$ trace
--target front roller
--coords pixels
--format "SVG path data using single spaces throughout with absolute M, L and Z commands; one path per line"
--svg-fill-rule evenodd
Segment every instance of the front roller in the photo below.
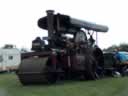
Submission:
M 47 63 L 48 61 L 48 57 L 28 57 L 30 58 L 23 59 L 21 63 L 17 72 L 18 77 L 20 82 L 24 85 L 33 84 L 48 83 L 51 75 L 48 74 L 50 74 L 48 68 L 46 68 Z

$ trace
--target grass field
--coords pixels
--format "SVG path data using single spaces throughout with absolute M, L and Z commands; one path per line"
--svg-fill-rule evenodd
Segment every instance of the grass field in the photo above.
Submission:
M 59 84 L 49 85 L 40 85 L 22 86 L 18 80 L 15 74 L 0 74 L 0 96 L 128 96 L 128 82 L 127 84 L 128 79 L 127 77 L 121 78 L 108 78 L 100 80 L 92 81 L 72 81 L 74 82 L 68 81 Z

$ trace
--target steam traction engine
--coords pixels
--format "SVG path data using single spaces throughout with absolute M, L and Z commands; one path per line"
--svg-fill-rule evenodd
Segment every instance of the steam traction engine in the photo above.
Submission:
M 73 79 L 78 79 L 93 80 L 99 77 L 100 73 L 96 70 L 100 67 L 102 70 L 103 58 L 102 51 L 97 47 L 95 45 L 95 41 L 93 38 L 92 34 L 89 34 L 93 31 L 98 32 L 106 32 L 108 31 L 108 27 L 91 23 L 86 21 L 82 21 L 77 19 L 71 18 L 70 16 L 59 14 L 60 13 L 56 14 L 55 15 L 53 10 L 48 10 L 47 12 L 47 16 L 43 17 L 38 20 L 38 26 L 43 29 L 48 30 L 48 37 L 43 37 L 43 40 L 39 37 L 32 41 L 32 52 L 24 53 L 22 55 L 22 61 L 17 72 L 18 77 L 21 83 L 24 84 L 45 83 L 55 83 L 57 79 L 58 80 Z M 47 40 L 47 45 L 46 43 Z

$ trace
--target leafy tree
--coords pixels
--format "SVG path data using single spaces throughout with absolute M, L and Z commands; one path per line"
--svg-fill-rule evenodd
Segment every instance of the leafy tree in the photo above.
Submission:
M 128 44 L 123 43 L 119 45 L 120 52 L 121 51 L 128 51 Z
M 109 52 L 112 52 L 119 47 L 117 45 L 113 45 L 105 49 L 102 50 Z
M 12 44 L 5 44 L 3 48 L 2 46 L 3 49 L 9 49 L 17 47 Z
M 121 44 L 117 46 L 118 45 L 113 45 L 105 49 L 102 50 L 109 52 L 115 51 L 115 49 L 118 49 L 120 51 L 128 51 L 128 44 L 124 43 L 121 43 Z

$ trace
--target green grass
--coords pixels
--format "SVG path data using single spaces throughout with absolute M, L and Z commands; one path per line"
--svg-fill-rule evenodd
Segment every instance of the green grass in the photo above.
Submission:
M 66 82 L 68 81 L 58 84 L 50 85 L 46 85 L 26 86 L 22 86 L 18 80 L 15 74 L 0 74 L 0 96 L 128 96 L 128 82 L 127 84 L 128 79 L 127 77 L 121 78 L 108 78 L 100 80 L 92 81 L 74 81 L 72 82 L 70 81 Z

